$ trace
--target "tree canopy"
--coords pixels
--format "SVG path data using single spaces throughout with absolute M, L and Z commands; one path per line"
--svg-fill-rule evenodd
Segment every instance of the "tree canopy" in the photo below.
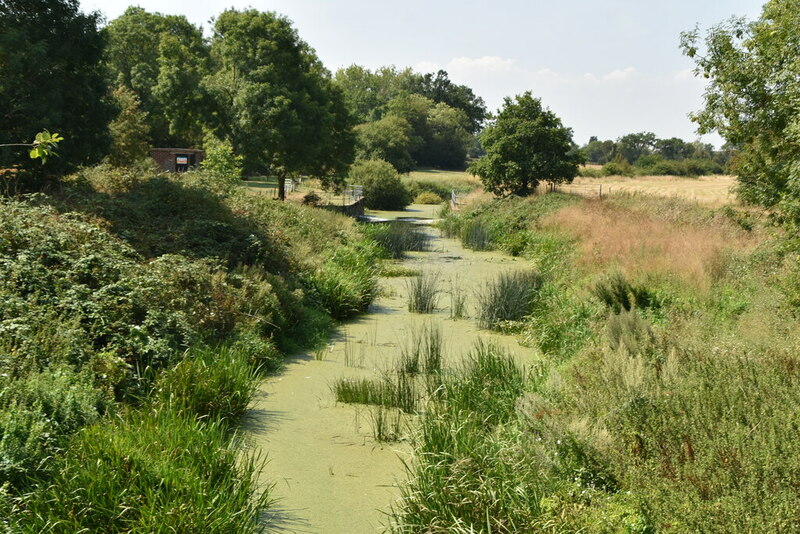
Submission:
M 333 85 L 330 74 L 322 65 L 311 48 L 300 38 L 288 19 L 273 13 L 254 10 L 239 11 L 231 9 L 222 13 L 216 20 L 212 42 L 212 55 L 217 70 L 204 82 L 214 100 L 216 112 L 213 127 L 218 137 L 232 139 L 235 152 L 244 156 L 246 168 L 250 171 L 272 172 L 280 177 L 301 173 L 312 175 L 326 182 L 342 177 L 353 158 L 354 142 L 351 117 L 346 108 L 341 91 Z
M 468 149 L 477 145 L 473 136 L 483 125 L 487 117 L 486 105 L 469 87 L 452 83 L 446 71 L 441 70 L 436 73 L 421 74 L 408 69 L 399 70 L 394 67 L 383 67 L 374 71 L 355 65 L 337 71 L 334 79 L 336 84 L 342 88 L 348 108 L 362 125 L 358 128 L 361 134 L 381 132 L 386 146 L 390 131 L 401 132 L 397 127 L 388 130 L 385 120 L 391 116 L 403 119 L 412 127 L 407 141 L 404 132 L 390 143 L 395 146 L 404 146 L 410 157 L 411 167 L 407 168 L 409 158 L 393 156 L 392 162 L 399 172 L 406 172 L 417 165 L 453 169 L 464 169 Z M 366 157 L 383 157 L 371 150 Z M 364 154 L 363 141 L 359 157 Z
M 738 149 L 735 167 L 739 182 L 738 193 L 744 201 L 776 209 L 790 221 L 800 221 L 800 0 L 770 0 L 764 7 L 760 18 L 752 23 L 742 18 L 733 18 L 710 29 L 703 40 L 698 29 L 682 34 L 682 48 L 685 54 L 695 60 L 697 73 L 709 80 L 704 96 L 705 108 L 693 116 L 701 133 L 716 131 Z
M 201 144 L 203 137 L 203 116 L 206 111 L 206 98 L 201 80 L 210 73 L 209 48 L 203 37 L 201 29 L 193 25 L 183 16 L 150 13 L 139 7 L 129 7 L 124 14 L 110 22 L 104 30 L 108 41 L 105 56 L 111 79 L 109 81 L 112 86 L 123 86 L 133 91 L 141 103 L 142 111 L 147 114 L 148 135 L 150 142 L 157 146 L 192 146 Z
M 104 41 L 98 29 L 99 13 L 82 14 L 77 0 L 35 0 L 23 2 L 2 1 L 0 6 L 0 128 L 6 141 L 31 142 L 36 133 L 47 128 L 63 134 L 64 140 L 59 147 L 59 158 L 51 159 L 46 167 L 50 172 L 65 171 L 78 165 L 95 163 L 107 153 L 110 143 L 107 126 L 114 109 L 104 98 L 107 91 L 101 63 Z M 15 166 L 26 168 L 32 173 L 42 172 L 40 163 L 31 161 L 26 152 L 4 147 L 0 152 L 0 168 Z
M 552 183 L 571 182 L 578 172 L 578 165 L 583 162 L 583 156 L 573 143 L 571 129 L 563 126 L 561 120 L 551 111 L 542 107 L 541 101 L 527 92 L 514 98 L 506 98 L 494 124 L 488 126 L 480 138 L 487 154 L 469 166 L 469 172 L 480 177 L 487 190 L 497 195 L 512 194 L 523 196 L 532 194 L 541 181 L 547 181 Z

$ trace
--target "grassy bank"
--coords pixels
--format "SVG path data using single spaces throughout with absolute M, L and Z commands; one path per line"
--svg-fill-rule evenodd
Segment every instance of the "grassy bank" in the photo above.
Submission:
M 797 397 L 797 252 L 780 237 L 770 237 L 746 215 L 727 209 L 711 210 L 674 200 L 622 195 L 601 201 L 551 194 L 532 198 L 497 200 L 447 218 L 442 228 L 468 245 L 494 248 L 527 258 L 540 274 L 526 316 L 503 322 L 501 327 L 541 350 L 545 362 L 525 369 L 491 350 L 477 351 L 453 381 L 437 389 L 440 396 L 421 415 L 415 446 L 417 453 L 402 503 L 394 511 L 394 530 L 408 532 L 796 532 L 800 493 L 794 483 L 800 458 L 795 439 L 800 403 Z M 483 228 L 480 243 L 474 243 L 474 228 Z
M 85 170 L 65 180 L 57 194 L 0 200 L 0 514 L 11 531 L 33 532 L 124 531 L 255 532 L 258 510 L 269 502 L 269 492 L 254 487 L 261 461 L 243 457 L 234 427 L 262 374 L 280 367 L 283 352 L 323 342 L 333 321 L 363 311 L 375 295 L 378 258 L 390 255 L 371 238 L 365 238 L 351 220 L 325 211 L 245 195 L 237 188 L 203 174 L 187 174 L 177 177 L 99 167 Z

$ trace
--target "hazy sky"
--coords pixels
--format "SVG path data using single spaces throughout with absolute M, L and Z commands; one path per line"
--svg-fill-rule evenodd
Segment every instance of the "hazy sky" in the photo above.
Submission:
M 207 0 L 141 0 L 134 3 L 150 11 L 186 15 L 190 21 L 209 30 L 211 18 L 229 6 L 279 12 L 293 21 L 302 39 L 310 44 L 330 71 L 355 63 L 371 68 L 387 65 L 410 66 L 423 73 L 445 68 L 453 81 L 471 86 L 494 112 L 506 97 L 529 90 L 573 128 L 576 142 L 583 145 L 591 135 L 613 139 L 630 132 L 651 131 L 660 137 L 697 138 L 687 114 L 701 107 L 704 82 L 692 74 L 693 63 L 679 52 L 679 34 L 699 24 L 703 30 L 734 15 L 758 18 L 764 0 L 493 0 L 407 0 L 401 3 L 378 0 L 292 0 L 211 2 Z M 121 14 L 131 2 L 123 0 L 81 0 L 84 11 L 100 10 L 110 21 Z M 719 144 L 719 138 L 711 135 L 704 140 Z

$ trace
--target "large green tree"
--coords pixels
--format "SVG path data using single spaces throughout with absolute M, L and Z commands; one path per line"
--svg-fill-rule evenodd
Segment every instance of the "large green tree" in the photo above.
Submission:
M 507 97 L 493 124 L 487 127 L 480 138 L 487 154 L 471 164 L 468 171 L 480 177 L 485 189 L 497 195 L 513 194 L 523 196 L 531 195 L 541 181 L 554 183 L 571 182 L 578 172 L 578 167 L 583 161 L 583 156 L 573 143 L 571 129 L 563 126 L 561 120 L 551 111 L 542 107 L 541 101 L 527 92 L 512 99 Z
M 119 167 L 128 166 L 139 162 L 149 155 L 147 113 L 140 109 L 140 103 L 135 93 L 124 86 L 120 86 L 114 91 L 113 96 L 120 110 L 116 118 L 110 123 L 109 128 L 113 140 L 111 150 L 108 159 L 111 164 Z
M 711 28 L 703 40 L 698 29 L 682 34 L 682 47 L 685 54 L 694 59 L 697 65 L 696 73 L 709 80 L 705 93 L 705 108 L 693 116 L 699 125 L 700 134 L 716 130 L 732 145 L 738 148 L 735 169 L 739 180 L 738 195 L 745 201 L 771 208 L 784 216 L 786 221 L 797 224 L 800 220 L 800 0 L 770 0 L 764 7 L 760 18 L 752 22 L 739 18 L 731 19 Z
M 400 70 L 394 67 L 382 67 L 373 71 L 358 65 L 351 66 L 337 70 L 333 80 L 343 91 L 346 103 L 351 112 L 359 123 L 364 123 L 378 120 L 386 114 L 388 103 L 399 96 L 414 93 L 419 86 L 419 75 L 415 73 L 409 68 Z
M 462 110 L 454 108 L 444 103 L 437 103 L 429 112 L 427 118 L 427 132 L 428 136 L 424 145 L 423 153 L 419 157 L 419 161 L 424 164 L 439 168 L 460 170 L 465 167 L 468 147 L 473 137 L 468 130 L 470 122 L 466 114 Z
M 467 130 L 473 135 L 480 130 L 487 116 L 487 111 L 483 98 L 477 97 L 469 86 L 456 84 L 451 81 L 446 71 L 440 70 L 436 73 L 420 74 L 408 68 L 385 67 L 372 71 L 356 64 L 336 71 L 335 80 L 344 92 L 346 101 L 351 111 L 361 123 L 377 120 L 391 112 L 390 101 L 409 95 L 419 95 L 428 99 L 434 103 L 443 103 L 464 112 L 468 120 Z
M 487 118 L 487 111 L 485 103 L 482 98 L 475 95 L 471 88 L 465 85 L 456 84 L 451 81 L 447 72 L 442 69 L 434 73 L 423 74 L 420 78 L 415 91 L 437 103 L 442 103 L 462 111 L 468 119 L 468 130 L 472 135 L 478 132 Z
M 359 160 L 382 160 L 390 163 L 398 172 L 407 173 L 414 169 L 416 163 L 411 154 L 414 144 L 412 140 L 413 134 L 413 128 L 406 119 L 395 115 L 390 115 L 379 120 L 358 125 L 355 129 L 357 137 L 357 146 L 356 155 Z
M 211 118 L 217 137 L 231 139 L 235 152 L 244 156 L 246 169 L 251 172 L 269 172 L 279 177 L 279 197 L 284 198 L 283 178 L 300 173 L 319 177 L 324 183 L 341 182 L 354 156 L 355 137 L 352 129 L 353 121 L 345 105 L 341 90 L 333 84 L 330 73 L 324 68 L 312 49 L 300 38 L 288 19 L 271 12 L 260 12 L 253 9 L 242 11 L 230 9 L 217 16 L 212 43 L 212 54 L 217 71 L 203 82 L 215 101 L 215 112 Z
M 0 0 L 0 131 L 6 141 L 31 142 L 37 132 L 46 128 L 60 133 L 65 137 L 58 150 L 59 158 L 50 159 L 44 169 L 50 172 L 64 172 L 77 165 L 96 163 L 107 153 L 110 143 L 108 124 L 113 114 L 113 107 L 105 98 L 107 91 L 101 63 L 104 41 L 98 29 L 99 13 L 83 14 L 77 0 Z M 0 149 L 0 168 L 20 166 L 34 175 L 42 169 L 40 163 L 31 161 L 26 152 L 11 148 Z M 39 182 L 31 181 L 28 186 L 35 187 Z
M 616 141 L 616 153 L 620 155 L 630 163 L 635 163 L 640 157 L 648 155 L 652 153 L 656 143 L 657 139 L 656 135 L 651 132 L 638 132 L 623 136 Z
M 125 86 L 136 94 L 147 117 L 150 141 L 157 146 L 194 146 L 202 144 L 204 117 L 208 111 L 206 97 L 201 80 L 209 74 L 210 62 L 208 46 L 203 37 L 201 29 L 193 25 L 183 16 L 149 13 L 140 7 L 129 7 L 123 15 L 114 20 L 104 29 L 109 41 L 105 56 L 113 86 Z

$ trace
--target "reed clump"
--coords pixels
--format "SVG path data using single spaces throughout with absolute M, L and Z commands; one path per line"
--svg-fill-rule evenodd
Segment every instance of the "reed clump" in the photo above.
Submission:
M 387 223 L 363 225 L 364 233 L 377 242 L 390 258 L 401 258 L 409 251 L 428 251 L 430 244 L 430 236 L 420 227 L 407 222 L 397 221 Z
M 418 276 L 409 279 L 406 283 L 406 287 L 408 295 L 408 310 L 417 313 L 432 313 L 436 310 L 440 293 L 440 278 L 438 273 L 425 272 Z
M 489 281 L 485 286 L 476 293 L 477 309 L 477 319 L 479 327 L 487 329 L 501 329 L 505 323 L 520 320 L 530 314 L 544 279 L 537 271 L 511 271 L 502 273 L 493 280 Z

